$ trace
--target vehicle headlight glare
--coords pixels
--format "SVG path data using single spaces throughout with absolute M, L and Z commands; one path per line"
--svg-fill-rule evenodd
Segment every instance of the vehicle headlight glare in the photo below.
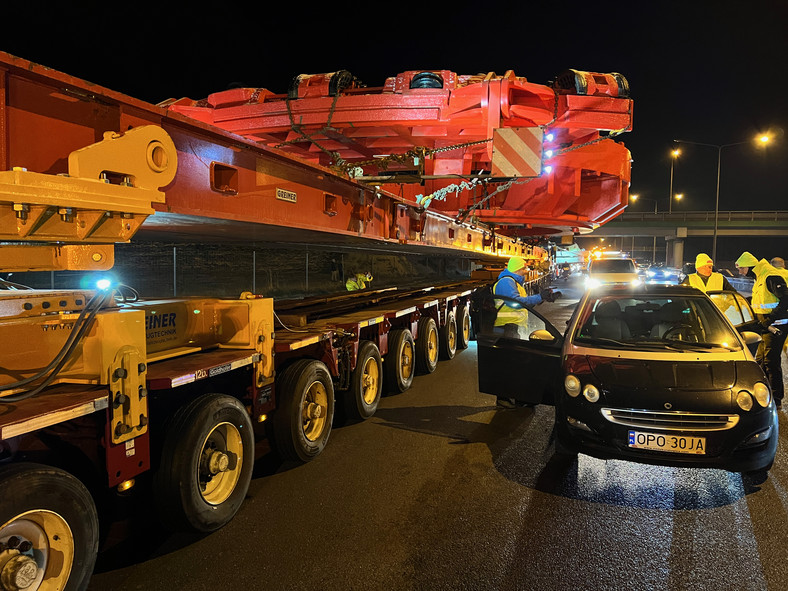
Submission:
M 631 281 L 631 285 L 634 287 L 636 287 L 642 284 L 642 280 L 638 279 L 635 279 Z
M 753 401 L 752 397 L 748 391 L 740 390 L 737 396 L 736 401 L 740 408 L 745 411 L 750 411 L 753 406 Z
M 565 377 L 564 386 L 566 391 L 568 395 L 572 397 L 576 397 L 580 394 L 581 390 L 581 381 L 575 376 L 570 374 Z
M 595 386 L 591 384 L 587 384 L 583 389 L 582 393 L 585 398 L 590 402 L 594 403 L 598 401 L 600 397 L 600 392 Z
M 598 279 L 590 278 L 590 277 L 586 279 L 586 288 L 591 289 L 598 287 L 602 284 L 601 283 Z
M 754 385 L 753 391 L 753 395 L 756 400 L 762 407 L 766 407 L 770 404 L 771 400 L 771 393 L 769 388 L 765 383 L 759 382 Z

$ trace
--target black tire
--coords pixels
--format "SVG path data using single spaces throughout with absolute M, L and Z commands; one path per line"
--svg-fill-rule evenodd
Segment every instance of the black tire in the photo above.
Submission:
M 370 341 L 362 341 L 359 345 L 356 366 L 351 375 L 350 387 L 347 391 L 343 392 L 345 413 L 348 418 L 364 420 L 374 415 L 380 400 L 382 392 L 382 383 L 383 369 L 381 355 L 376 345 Z
M 308 462 L 321 453 L 329 439 L 335 408 L 334 389 L 330 373 L 324 363 L 310 359 L 302 359 L 285 368 L 278 380 L 276 386 L 277 407 L 271 423 L 272 444 L 275 450 L 284 461 Z
M 437 366 L 439 355 L 439 344 L 440 340 L 436 322 L 432 317 L 423 317 L 418 322 L 418 336 L 415 343 L 416 348 L 415 352 L 416 370 L 418 374 L 428 374 L 434 372 Z
M 29 463 L 20 463 L 5 467 L 0 472 L 0 539 L 16 536 L 23 542 L 32 542 L 32 548 L 11 559 L 16 561 L 16 585 L 21 588 L 38 589 L 42 578 L 53 588 L 77 591 L 86 589 L 94 568 L 99 544 L 99 526 L 96 508 L 92 497 L 83 484 L 73 476 L 62 470 L 48 466 Z M 20 584 L 26 575 L 34 578 Z M 3 575 L 10 569 L 7 562 Z
M 387 392 L 400 393 L 406 391 L 412 384 L 414 373 L 415 344 L 411 332 L 406 329 L 398 329 L 388 332 L 388 352 L 384 359 L 384 376 Z
M 446 321 L 441 329 L 440 340 L 440 359 L 449 360 L 453 359 L 457 351 L 458 339 L 458 331 L 455 312 L 452 310 L 447 312 Z
M 217 530 L 232 520 L 246 497 L 253 470 L 255 445 L 252 422 L 243 404 L 232 396 L 211 392 L 191 401 L 176 412 L 165 436 L 160 465 L 154 479 L 154 492 L 163 519 L 170 527 L 200 532 L 209 532 Z
M 457 329 L 457 350 L 468 349 L 471 339 L 471 334 L 472 330 L 471 325 L 471 320 L 469 308 L 466 304 L 458 308 L 456 317 Z

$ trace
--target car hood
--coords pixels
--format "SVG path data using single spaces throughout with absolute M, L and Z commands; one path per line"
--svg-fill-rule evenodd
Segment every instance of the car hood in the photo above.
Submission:
M 681 361 L 664 361 L 629 359 L 612 359 L 608 357 L 587 356 L 587 360 L 594 375 L 604 389 L 617 390 L 621 388 L 646 390 L 659 389 L 675 389 L 699 391 L 706 390 L 724 390 L 732 388 L 736 382 L 736 361 L 711 361 L 703 362 Z
M 603 283 L 627 283 L 639 279 L 638 273 L 600 273 L 592 272 L 589 276 Z

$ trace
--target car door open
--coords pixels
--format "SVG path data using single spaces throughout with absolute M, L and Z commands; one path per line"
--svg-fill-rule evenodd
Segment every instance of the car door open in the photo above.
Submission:
M 479 388 L 480 392 L 494 395 L 499 398 L 511 399 L 528 404 L 554 404 L 554 396 L 561 384 L 561 353 L 563 345 L 563 335 L 535 310 L 527 308 L 525 318 L 517 327 L 490 324 L 480 327 L 477 340 Z

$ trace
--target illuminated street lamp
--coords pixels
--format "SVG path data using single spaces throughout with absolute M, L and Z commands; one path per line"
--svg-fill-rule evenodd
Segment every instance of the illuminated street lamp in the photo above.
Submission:
M 668 200 L 669 204 L 669 213 L 673 212 L 672 211 L 673 189 L 674 166 L 675 160 L 679 157 L 681 153 L 680 149 L 676 148 L 671 151 L 670 181 L 669 192 L 669 196 Z
M 721 158 L 721 153 L 723 148 L 750 143 L 752 140 L 743 141 L 721 145 L 695 142 L 684 140 L 673 140 L 677 143 L 682 143 L 716 148 L 718 152 L 717 165 L 717 176 L 715 205 L 714 228 L 713 236 L 712 253 L 711 258 L 716 261 L 716 249 L 718 229 L 719 205 L 720 178 Z M 771 135 L 767 134 L 761 134 L 755 138 L 758 146 L 765 146 L 772 141 Z M 672 182 L 672 171 L 671 173 L 671 184 Z

